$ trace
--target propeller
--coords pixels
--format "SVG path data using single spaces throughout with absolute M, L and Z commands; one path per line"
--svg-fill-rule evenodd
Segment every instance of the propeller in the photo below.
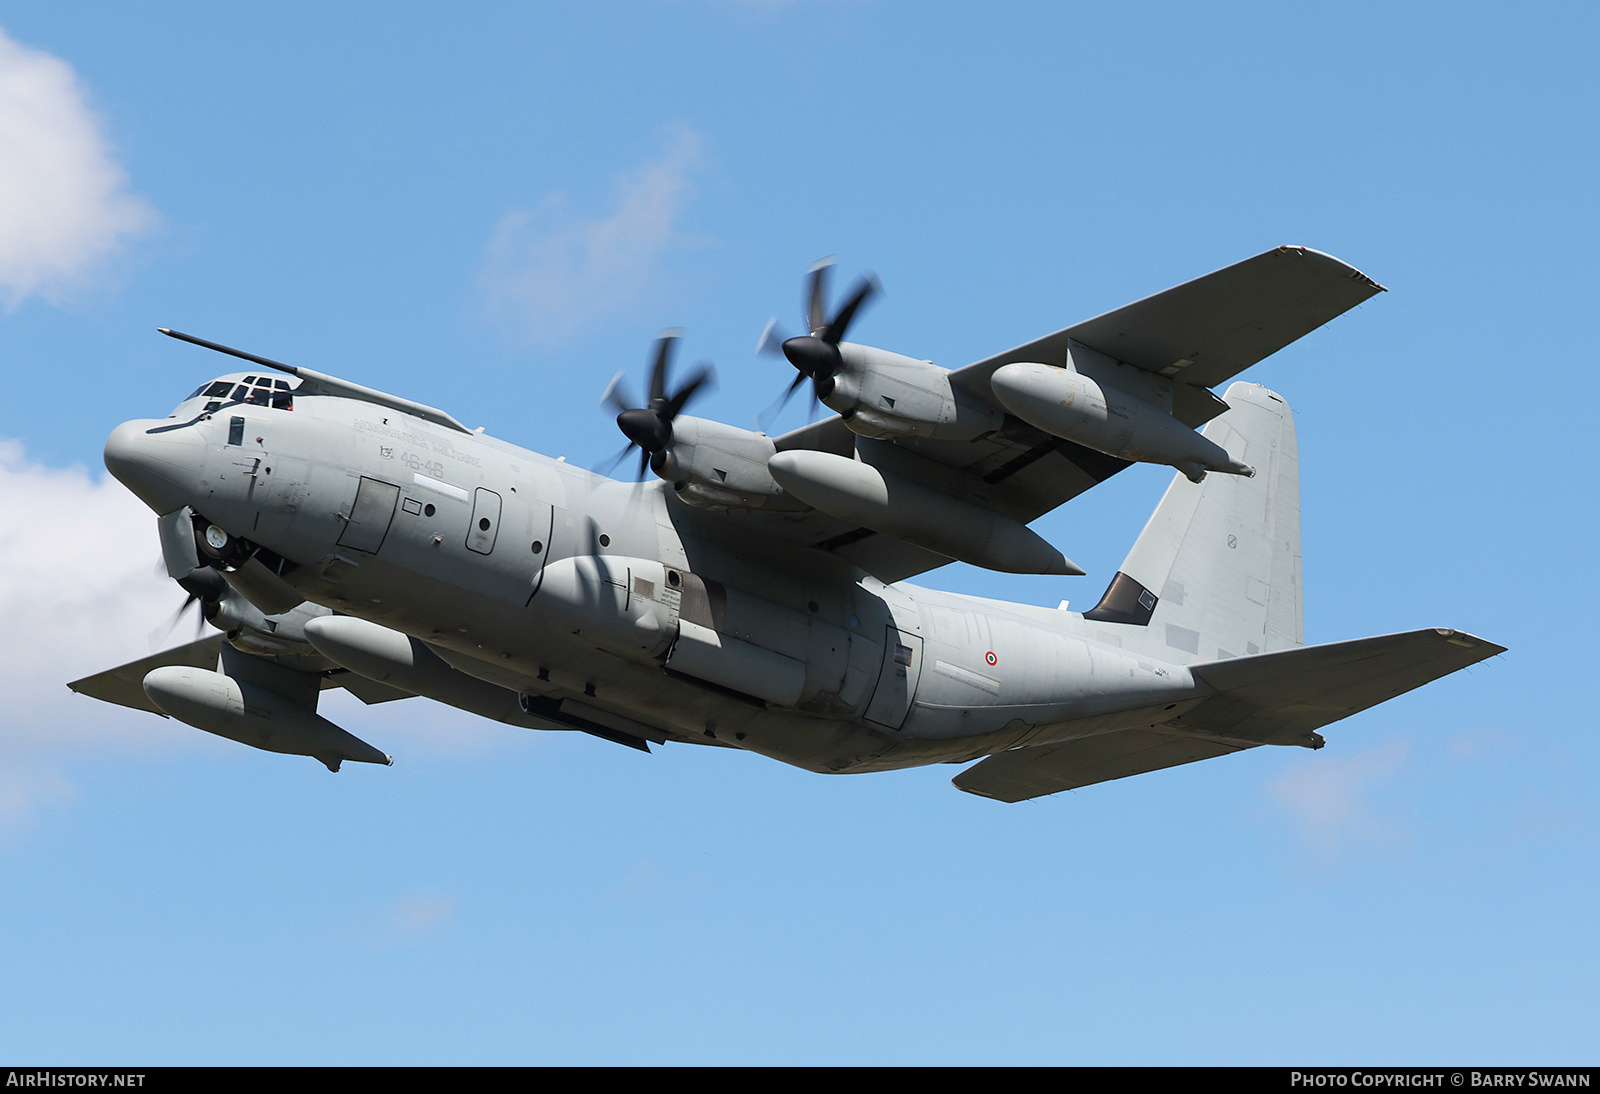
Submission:
M 835 375 L 843 368 L 843 359 L 838 347 L 859 309 L 882 289 L 876 278 L 869 274 L 862 277 L 831 318 L 827 316 L 827 274 L 833 263 L 831 256 L 814 264 L 808 272 L 806 296 L 802 306 L 809 334 L 782 339 L 777 330 L 776 321 L 769 322 L 758 345 L 758 352 L 770 352 L 775 345 L 799 373 L 780 398 L 776 407 L 780 410 L 805 381 L 811 380 L 813 408 L 833 391 Z
M 204 621 L 216 616 L 222 598 L 228 589 L 226 581 L 216 569 L 210 566 L 196 566 L 184 575 L 175 579 L 177 583 L 188 595 L 164 628 L 158 628 L 151 636 L 152 646 L 169 638 L 191 606 L 199 604 L 200 616 L 196 623 L 196 638 L 199 637 Z
M 656 458 L 672 443 L 672 422 L 705 385 L 714 384 L 714 370 L 709 363 L 702 363 L 678 389 L 669 394 L 671 356 L 682 332 L 674 327 L 657 338 L 655 352 L 649 375 L 648 399 L 643 406 L 632 405 L 621 371 L 609 383 L 602 397 L 602 404 L 617 410 L 617 424 L 629 442 L 610 464 L 613 469 L 635 446 L 641 451 L 636 479 L 642 479 L 646 468 L 654 465 Z

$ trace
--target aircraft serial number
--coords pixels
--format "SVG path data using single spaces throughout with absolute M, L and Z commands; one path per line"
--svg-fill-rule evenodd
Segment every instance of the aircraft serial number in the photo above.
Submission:
M 442 462 L 435 460 L 427 460 L 409 451 L 402 451 L 398 460 L 413 471 L 441 479 L 445 474 Z

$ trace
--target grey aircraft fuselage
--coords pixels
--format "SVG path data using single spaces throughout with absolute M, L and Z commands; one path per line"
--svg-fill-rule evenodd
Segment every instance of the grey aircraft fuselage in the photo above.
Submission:
M 717 513 L 687 505 L 664 483 L 621 483 L 487 436 L 465 433 L 371 402 L 300 393 L 291 408 L 189 399 L 168 418 L 124 422 L 107 443 L 107 464 L 159 515 L 187 506 L 206 520 L 288 561 L 281 575 L 307 601 L 418 639 L 462 673 L 519 695 L 581 711 L 651 738 L 739 747 L 817 772 L 862 772 L 972 759 L 1005 750 L 1177 719 L 1211 692 L 1186 667 L 1095 640 L 1081 614 L 880 582 L 842 558 L 774 539 L 731 538 Z M 709 656 L 722 659 L 724 668 L 697 668 Z
M 777 438 L 681 414 L 709 372 L 668 383 L 674 333 L 657 340 L 646 405 L 606 389 L 619 428 L 662 481 L 623 484 L 472 431 L 440 409 L 165 329 L 162 333 L 294 376 L 234 375 L 204 384 L 167 418 L 123 423 L 106 442 L 106 467 L 157 513 L 165 569 L 221 633 L 68 684 L 82 694 L 163 715 L 264 751 L 383 764 L 390 757 L 316 713 L 320 690 L 341 686 L 369 704 L 420 695 L 521 728 L 578 730 L 638 749 L 671 741 L 740 748 L 818 772 L 859 772 L 978 760 L 951 781 L 962 790 L 1009 803 L 1272 744 L 1322 748 L 1321 728 L 1504 651 L 1492 642 L 1443 627 L 1305 646 L 1298 449 L 1288 402 L 1238 374 L 1384 289 L 1351 265 L 1310 248 L 1282 246 L 955 370 L 844 339 L 852 319 L 877 289 L 866 277 L 829 317 L 824 262 L 809 271 L 805 335 L 773 341 L 832 417 Z M 978 599 L 905 583 L 954 559 L 1006 573 L 1079 574 L 1083 571 L 1028 524 L 1134 463 L 1166 465 L 1176 473 L 1097 605 L 1082 613 Z

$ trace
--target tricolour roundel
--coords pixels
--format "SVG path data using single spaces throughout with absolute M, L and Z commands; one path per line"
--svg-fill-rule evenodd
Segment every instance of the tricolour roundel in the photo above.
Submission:
M 985 655 L 986 662 L 989 666 L 993 666 L 997 664 L 997 655 L 992 651 L 988 651 Z

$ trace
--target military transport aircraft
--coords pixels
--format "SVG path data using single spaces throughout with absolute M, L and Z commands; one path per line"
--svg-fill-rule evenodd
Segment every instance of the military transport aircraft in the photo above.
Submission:
M 446 412 L 351 382 L 163 330 L 259 366 L 202 384 L 166 418 L 123 422 L 105 444 L 106 467 L 156 513 L 165 567 L 218 634 L 70 684 L 79 693 L 163 715 L 263 750 L 314 757 L 336 772 L 344 760 L 389 764 L 391 758 L 316 713 L 320 690 L 342 686 L 369 704 L 421 695 L 519 728 L 581 731 L 639 749 L 672 741 L 744 749 L 817 772 L 852 773 L 977 760 L 953 780 L 958 789 L 1010 802 L 1271 744 L 1321 748 L 1319 728 L 1504 650 L 1448 628 L 1304 646 L 1297 448 L 1291 410 L 1279 394 L 1232 376 L 1384 289 L 1348 264 L 1310 249 L 1285 246 L 956 370 L 844 340 L 875 284 L 864 280 L 829 317 L 825 265 L 810 271 L 802 336 L 766 336 L 834 415 L 776 438 L 681 413 L 707 375 L 670 387 L 671 336 L 659 342 L 643 405 L 607 390 L 628 443 L 661 482 L 620 482 L 470 430 Z M 1081 613 L 980 599 L 906 583 L 953 560 L 1017 574 L 1084 572 L 1027 524 L 1137 461 L 1173 466 L 1178 473 L 1097 606 Z

